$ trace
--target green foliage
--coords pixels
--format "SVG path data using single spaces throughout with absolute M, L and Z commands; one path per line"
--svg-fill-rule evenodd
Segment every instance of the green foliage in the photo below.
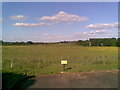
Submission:
M 100 38 L 96 39 L 97 38 L 93 39 L 90 39 L 90 41 L 93 47 L 94 46 L 117 46 L 117 42 L 116 38 L 110 38 L 98 39 Z
M 89 46 L 89 41 L 84 41 L 80 40 L 75 43 L 82 46 Z
M 117 41 L 117 46 L 120 47 L 120 38 L 118 38 Z

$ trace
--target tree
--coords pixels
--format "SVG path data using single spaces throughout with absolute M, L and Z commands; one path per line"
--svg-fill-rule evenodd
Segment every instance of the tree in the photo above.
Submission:
M 33 44 L 33 42 L 31 41 L 27 41 L 27 44 Z

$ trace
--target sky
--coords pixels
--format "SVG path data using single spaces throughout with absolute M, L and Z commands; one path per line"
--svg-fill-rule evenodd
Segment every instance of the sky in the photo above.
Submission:
M 81 40 L 86 40 L 90 38 L 110 38 L 114 37 L 117 38 L 118 36 L 118 3 L 116 2 L 66 2 L 3 2 L 2 5 L 2 17 L 0 18 L 0 22 L 2 22 L 2 37 L 3 41 L 20 41 L 18 42 L 24 41 L 43 42 L 52 42 L 63 41 L 70 40 L 68 41 Z
M 0 1 L 0 40 L 2 40 L 2 3 Z
M 5 2 L 119 2 L 119 0 L 0 0 L 0 1 Z

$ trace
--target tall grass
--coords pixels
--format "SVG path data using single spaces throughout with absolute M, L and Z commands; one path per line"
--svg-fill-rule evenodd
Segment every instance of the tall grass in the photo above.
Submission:
M 63 59 L 67 59 L 68 61 L 68 65 L 65 66 L 67 67 L 65 68 L 70 67 L 73 69 L 67 71 L 70 72 L 83 72 L 95 70 L 108 70 L 117 69 L 118 67 L 118 48 L 116 47 L 84 47 L 72 44 L 50 44 L 46 45 L 25 45 L 3 46 L 2 54 L 3 56 L 3 70 L 5 70 L 9 72 L 22 73 L 24 73 L 30 75 L 36 75 L 49 74 L 60 73 L 62 70 L 62 66 L 59 62 Z M 12 62 L 12 66 L 11 68 L 11 64 Z

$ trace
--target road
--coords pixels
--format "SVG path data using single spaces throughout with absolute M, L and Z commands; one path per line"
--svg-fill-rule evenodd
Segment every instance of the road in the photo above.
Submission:
M 36 82 L 34 84 L 29 87 L 30 88 L 117 88 L 118 86 L 118 72 L 117 70 L 111 71 L 107 70 L 105 71 L 98 71 L 84 72 L 76 73 L 64 72 L 59 74 L 53 75 L 49 75 L 37 76 L 34 78 L 32 78 L 36 80 Z

